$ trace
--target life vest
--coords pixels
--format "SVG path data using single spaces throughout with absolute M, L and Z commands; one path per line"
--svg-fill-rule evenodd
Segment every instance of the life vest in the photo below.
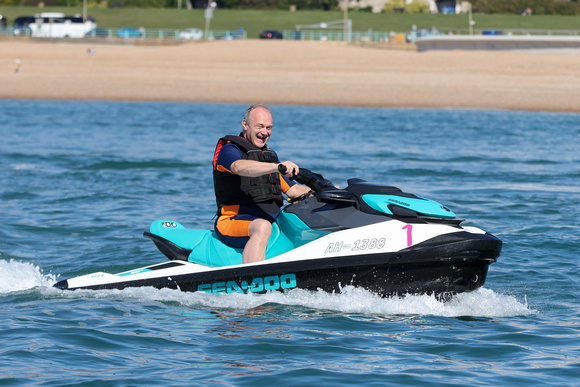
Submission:
M 224 205 L 241 205 L 251 207 L 261 207 L 260 203 L 267 203 L 275 202 L 278 207 L 282 207 L 283 199 L 279 173 L 268 174 L 257 177 L 250 177 L 240 176 L 226 171 L 222 172 L 217 170 L 217 161 L 220 150 L 226 143 L 231 142 L 239 147 L 243 153 L 243 159 L 272 163 L 278 163 L 276 154 L 266 146 L 262 149 L 255 146 L 243 137 L 239 136 L 228 135 L 222 138 L 218 141 L 214 155 L 213 166 L 213 175 L 215 195 L 218 208 Z

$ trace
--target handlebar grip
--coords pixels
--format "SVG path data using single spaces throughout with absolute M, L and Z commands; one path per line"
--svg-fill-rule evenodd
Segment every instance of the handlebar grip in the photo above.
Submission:
M 277 168 L 279 172 L 283 175 L 285 175 L 287 173 L 287 169 L 285 165 L 281 164 L 279 164 Z

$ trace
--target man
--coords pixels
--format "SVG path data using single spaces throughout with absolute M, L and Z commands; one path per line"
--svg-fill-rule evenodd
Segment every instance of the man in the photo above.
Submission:
M 238 136 L 226 136 L 218 141 L 215 152 L 213 164 L 214 186 L 218 208 L 218 218 L 215 225 L 217 235 L 227 244 L 234 247 L 243 247 L 243 263 L 257 262 L 265 259 L 266 249 L 272 230 L 272 225 L 279 213 L 283 202 L 282 192 L 294 199 L 308 195 L 310 188 L 297 184 L 289 179 L 299 172 L 299 167 L 291 161 L 280 162 L 277 155 L 266 144 L 272 133 L 273 119 L 269 107 L 256 103 L 248 108 L 242 122 L 243 132 Z M 283 176 L 280 171 L 284 171 L 283 165 L 286 169 Z

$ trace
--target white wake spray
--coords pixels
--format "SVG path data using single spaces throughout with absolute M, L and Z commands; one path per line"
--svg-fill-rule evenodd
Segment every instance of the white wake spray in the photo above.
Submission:
M 39 287 L 50 287 L 54 284 L 56 280 L 55 276 L 51 274 L 47 275 L 43 273 L 41 269 L 31 263 L 25 262 L 21 262 L 11 259 L 10 261 L 0 260 L 0 294 L 13 292 L 27 290 Z

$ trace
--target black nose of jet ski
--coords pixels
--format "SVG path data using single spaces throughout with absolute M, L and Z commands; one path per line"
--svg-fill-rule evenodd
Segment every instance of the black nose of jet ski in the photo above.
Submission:
M 66 280 L 61 280 L 52 286 L 62 290 L 67 290 L 69 288 L 68 281 Z

